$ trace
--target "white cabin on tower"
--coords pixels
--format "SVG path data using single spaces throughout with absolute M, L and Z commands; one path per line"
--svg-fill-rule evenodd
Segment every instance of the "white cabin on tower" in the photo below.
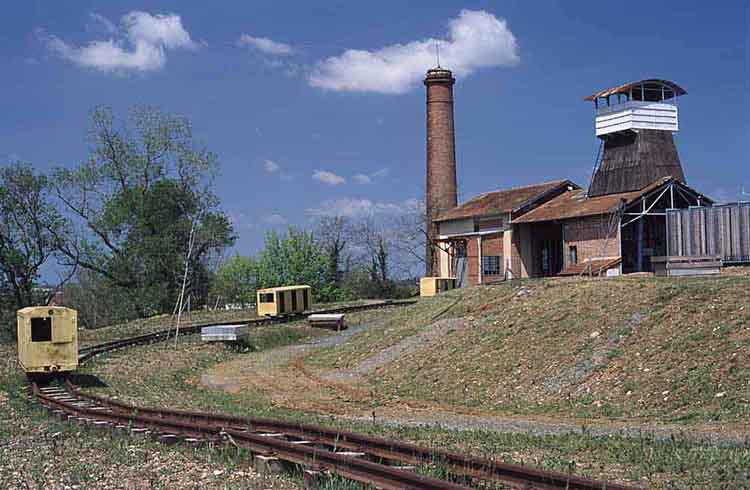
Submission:
M 687 92 L 675 83 L 666 80 L 648 79 L 626 84 L 599 92 L 589 96 L 584 100 L 594 101 L 596 113 L 595 125 L 597 137 L 621 131 L 645 129 L 675 132 L 679 130 L 677 98 Z

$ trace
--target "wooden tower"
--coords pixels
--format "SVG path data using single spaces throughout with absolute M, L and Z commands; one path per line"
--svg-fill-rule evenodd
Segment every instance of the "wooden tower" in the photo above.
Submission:
M 603 147 L 589 189 L 589 197 L 639 190 L 662 177 L 671 176 L 682 182 L 686 181 L 672 133 L 679 130 L 677 98 L 687 92 L 675 83 L 666 80 L 646 79 L 601 91 L 584 99 L 595 103 L 596 117 L 595 122 L 596 136 L 602 140 Z

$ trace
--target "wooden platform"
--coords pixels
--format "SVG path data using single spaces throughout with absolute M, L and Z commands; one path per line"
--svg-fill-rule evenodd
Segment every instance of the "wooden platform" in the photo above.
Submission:
M 657 276 L 689 276 L 712 275 L 719 274 L 723 264 L 720 256 L 711 255 L 709 256 L 672 256 L 652 257 L 651 262 L 654 268 L 654 271 Z

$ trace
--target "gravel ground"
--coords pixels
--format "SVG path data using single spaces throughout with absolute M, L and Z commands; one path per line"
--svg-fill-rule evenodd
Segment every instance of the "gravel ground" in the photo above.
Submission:
M 370 373 L 379 367 L 383 366 L 391 362 L 400 356 L 413 352 L 425 344 L 440 337 L 450 331 L 461 329 L 466 327 L 466 322 L 462 319 L 456 318 L 439 321 L 415 335 L 407 337 L 396 344 L 366 359 L 352 370 L 342 370 L 336 371 L 323 378 L 334 380 L 339 379 L 356 378 Z M 334 343 L 317 346 L 319 347 L 337 345 L 344 342 L 349 338 L 337 338 Z
M 595 436 L 650 437 L 661 439 L 677 436 L 713 442 L 746 443 L 750 442 L 750 428 L 734 425 L 705 425 L 688 427 L 672 424 L 621 422 L 615 420 L 569 419 L 539 416 L 503 416 L 472 413 L 468 409 L 462 414 L 457 407 L 443 407 L 404 400 L 396 403 L 383 403 L 373 410 L 367 409 L 368 415 L 357 415 L 362 412 L 354 407 L 349 414 L 336 410 L 338 417 L 355 421 L 372 421 L 373 413 L 379 422 L 395 427 L 431 427 L 461 431 L 492 431 L 529 434 L 538 436 L 572 434 L 586 434 Z M 202 375 L 201 382 L 206 387 L 237 393 L 247 386 L 248 377 L 257 378 L 258 368 L 262 366 L 264 375 L 273 377 L 274 388 L 284 391 L 283 376 L 275 377 L 272 373 L 293 368 L 292 360 L 318 349 L 342 344 L 369 328 L 369 324 L 353 327 L 341 332 L 297 345 L 287 346 L 260 353 L 250 359 L 233 360 Z M 438 339 L 448 331 L 465 328 L 467 324 L 462 317 L 438 321 L 432 326 L 364 360 L 353 369 L 329 371 L 313 381 L 332 381 L 324 385 L 334 391 L 339 384 L 356 385 L 358 378 L 431 341 Z M 288 386 L 290 392 L 307 393 L 307 399 L 322 390 L 319 382 L 305 390 L 299 384 L 309 372 L 294 375 L 295 386 Z M 339 397 L 323 396 L 315 402 L 333 400 L 337 409 L 344 407 Z M 347 399 L 356 398 L 358 390 L 346 390 Z M 363 394 L 369 395 L 371 391 L 361 390 Z

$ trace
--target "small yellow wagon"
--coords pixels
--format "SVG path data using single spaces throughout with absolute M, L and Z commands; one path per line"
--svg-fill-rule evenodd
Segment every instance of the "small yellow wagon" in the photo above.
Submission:
M 420 281 L 420 297 L 431 297 L 448 290 L 456 288 L 456 277 L 423 277 Z
M 78 366 L 78 346 L 77 311 L 72 309 L 58 306 L 25 307 L 17 312 L 18 359 L 23 370 L 30 376 L 37 374 L 50 374 L 74 371 Z
M 257 290 L 257 312 L 258 316 L 280 316 L 301 313 L 310 309 L 312 302 L 311 287 L 306 285 L 289 286 L 263 289 Z

